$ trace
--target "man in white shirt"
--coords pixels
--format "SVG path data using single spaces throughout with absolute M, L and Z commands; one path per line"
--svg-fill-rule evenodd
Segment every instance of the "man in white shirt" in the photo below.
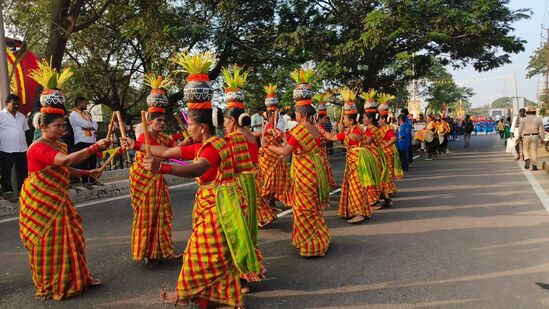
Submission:
M 28 147 L 26 140 L 25 131 L 29 130 L 28 122 L 25 116 L 19 112 L 20 99 L 17 95 L 11 94 L 6 98 L 5 107 L 0 113 L 0 142 L 1 172 L 2 180 L 1 178 L 2 189 L 4 193 L 4 198 L 11 201 L 17 201 L 18 197 L 14 193 L 11 176 L 12 169 L 15 164 L 17 178 L 16 185 L 18 190 L 20 190 L 24 180 L 28 175 L 26 152 Z
M 262 132 L 263 126 L 265 122 L 265 119 L 263 115 L 263 110 L 260 108 L 257 112 L 252 115 L 251 119 L 251 123 L 250 125 L 252 132 Z
M 285 130 L 283 131 L 289 131 L 288 124 L 288 123 L 291 119 L 290 115 L 288 114 L 290 113 L 284 112 L 282 117 L 283 117 L 285 124 Z
M 287 122 L 287 126 L 288 130 L 291 130 L 298 125 L 298 122 L 296 120 L 296 116 L 295 112 L 292 112 L 290 115 L 290 121 Z
M 522 107 L 519 111 L 519 115 L 514 116 L 512 121 L 511 128 L 511 137 L 514 142 L 515 140 L 515 150 L 517 154 L 515 161 L 517 161 L 524 157 L 523 152 L 523 141 L 524 140 L 520 139 L 519 128 L 521 122 L 526 116 L 526 109 Z
M 77 97 L 74 102 L 74 108 L 70 115 L 69 120 L 74 132 L 75 151 L 78 151 L 93 145 L 96 141 L 95 133 L 98 127 L 97 123 L 94 121 L 89 112 L 86 111 L 88 102 L 84 97 Z M 77 166 L 77 168 L 85 170 L 90 170 L 97 167 L 97 157 L 93 155 L 88 158 L 88 159 Z M 92 185 L 99 184 L 96 180 L 90 177 L 82 177 L 82 183 L 88 188 Z

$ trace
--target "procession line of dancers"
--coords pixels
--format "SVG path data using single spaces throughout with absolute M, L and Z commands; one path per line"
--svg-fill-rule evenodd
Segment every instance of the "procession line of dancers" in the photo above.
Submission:
M 242 90 L 246 83 L 248 72 L 237 66 L 222 69 L 227 107 L 224 112 L 212 106 L 213 91 L 207 74 L 214 61 L 214 56 L 208 52 L 193 54 L 184 51 L 173 59 L 188 76 L 183 95 L 188 107 L 187 139 L 177 144 L 164 132 L 165 110 L 168 103 L 165 89 L 172 81 L 161 76 L 147 75 L 144 81 L 153 89 L 147 98 L 148 118 L 143 118 L 144 133 L 135 140 L 123 136 L 121 151 L 136 150 L 137 154 L 130 170 L 131 201 L 134 214 L 131 239 L 132 258 L 137 261 L 147 260 L 182 259 L 182 266 L 175 291 L 171 293 L 161 288 L 160 295 L 164 302 L 181 306 L 194 303 L 203 308 L 220 306 L 243 307 L 245 293 L 249 292 L 248 282 L 259 281 L 265 277 L 262 254 L 257 246 L 259 226 L 264 226 L 277 219 L 273 207 L 275 200 L 293 209 L 292 244 L 303 257 L 324 256 L 330 247 L 331 237 L 324 218 L 324 208 L 329 205 L 330 192 L 336 185 L 326 150 L 326 141 L 343 141 L 346 149 L 346 162 L 337 214 L 353 225 L 373 216 L 374 209 L 381 208 L 380 199 L 384 200 L 383 207 L 390 207 L 396 188 L 394 180 L 402 175 L 395 145 L 396 135 L 387 122 L 389 111 L 388 102 L 393 96 L 371 92 L 360 94 L 366 101 L 364 113 L 359 114 L 355 103 L 356 93 L 346 87 L 338 92 L 344 101 L 338 135 L 329 133 L 323 129 L 330 94 L 314 95 L 311 85 L 313 69 L 298 69 L 291 74 L 296 84 L 293 94 L 298 125 L 288 132 L 281 132 L 275 124 L 280 108 L 275 85 L 265 86 L 268 123 L 260 133 L 248 130 L 251 120 L 247 113 Z M 86 262 L 82 220 L 69 196 L 69 177 L 87 175 L 99 178 L 105 166 L 87 172 L 70 167 L 109 147 L 111 128 L 106 138 L 83 150 L 69 154 L 59 139 L 64 131 L 65 98 L 60 89 L 72 73 L 68 68 L 59 73 L 44 60 L 30 76 L 44 87 L 40 100 L 42 106 L 40 128 L 43 136 L 31 145 L 28 152 L 29 174 L 21 192 L 20 235 L 27 250 L 37 297 L 59 300 L 78 294 L 102 282 L 92 278 Z M 169 191 L 163 174 L 194 178 L 199 185 L 192 212 L 192 231 L 182 256 L 175 253 L 171 236 L 172 212 Z M 216 127 L 225 129 L 225 138 L 216 136 Z M 175 159 L 180 164 L 170 164 L 166 159 Z M 176 159 L 193 160 L 187 164 Z M 286 158 L 291 155 L 290 168 Z

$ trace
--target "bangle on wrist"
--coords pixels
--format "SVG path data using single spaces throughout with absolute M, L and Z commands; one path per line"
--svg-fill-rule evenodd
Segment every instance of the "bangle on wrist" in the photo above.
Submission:
M 141 142 L 135 141 L 133 145 L 133 150 L 134 150 L 140 151 L 141 149 L 141 145 L 143 144 L 139 143 Z
M 172 166 L 171 164 L 161 163 L 159 170 L 159 173 L 162 174 L 169 174 L 172 170 Z
M 99 148 L 100 147 L 96 144 L 93 144 L 93 145 L 86 148 L 87 152 L 89 155 L 93 155 L 94 153 L 98 152 Z

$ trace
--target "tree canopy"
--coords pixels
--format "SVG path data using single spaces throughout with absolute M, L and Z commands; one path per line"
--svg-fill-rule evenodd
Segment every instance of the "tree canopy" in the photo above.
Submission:
M 527 78 L 531 78 L 538 75 L 542 75 L 546 74 L 547 70 L 547 43 L 545 45 L 539 48 L 531 55 L 527 68 Z
M 452 0 L 320 0 L 316 1 L 290 0 L 253 1 L 249 0 L 97 0 L 12 0 L 5 4 L 8 29 L 25 40 L 38 55 L 53 59 L 53 63 L 75 66 L 76 73 L 68 90 L 69 94 L 85 94 L 97 102 L 133 114 L 142 108 L 147 91 L 141 84 L 144 72 L 167 73 L 174 68 L 168 57 L 181 50 L 212 50 L 218 54 L 217 64 L 209 74 L 213 81 L 218 77 L 222 66 L 236 63 L 253 69 L 246 90 L 249 106 L 258 106 L 263 100 L 262 86 L 269 82 L 278 83 L 283 103 L 291 103 L 289 72 L 301 65 L 313 66 L 316 70 L 315 89 L 329 89 L 350 86 L 358 91 L 375 88 L 396 94 L 401 103 L 405 102 L 407 85 L 414 79 L 429 78 L 440 65 L 457 67 L 472 66 L 479 71 L 486 71 L 510 62 L 510 55 L 524 50 L 524 41 L 513 34 L 513 23 L 529 17 L 529 9 L 509 9 L 509 0 L 456 1 Z M 434 85 L 429 91 L 430 104 L 454 101 L 470 92 L 455 85 Z M 179 81 L 170 98 L 171 105 L 181 99 L 182 77 L 175 77 Z

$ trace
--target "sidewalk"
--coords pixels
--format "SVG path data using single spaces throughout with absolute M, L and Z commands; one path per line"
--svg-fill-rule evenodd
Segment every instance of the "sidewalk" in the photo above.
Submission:
M 114 197 L 129 194 L 130 188 L 128 174 L 129 176 L 129 169 L 122 169 L 118 170 L 106 171 L 100 180 L 103 185 L 99 186 L 93 186 L 93 189 L 88 189 L 82 186 L 70 189 L 70 194 L 71 198 L 75 204 L 96 200 Z M 10 202 L 1 198 L 0 203 L 0 217 L 18 214 L 19 209 L 19 202 Z M 189 182 L 190 179 L 172 176 L 166 176 L 166 179 L 169 186 Z

